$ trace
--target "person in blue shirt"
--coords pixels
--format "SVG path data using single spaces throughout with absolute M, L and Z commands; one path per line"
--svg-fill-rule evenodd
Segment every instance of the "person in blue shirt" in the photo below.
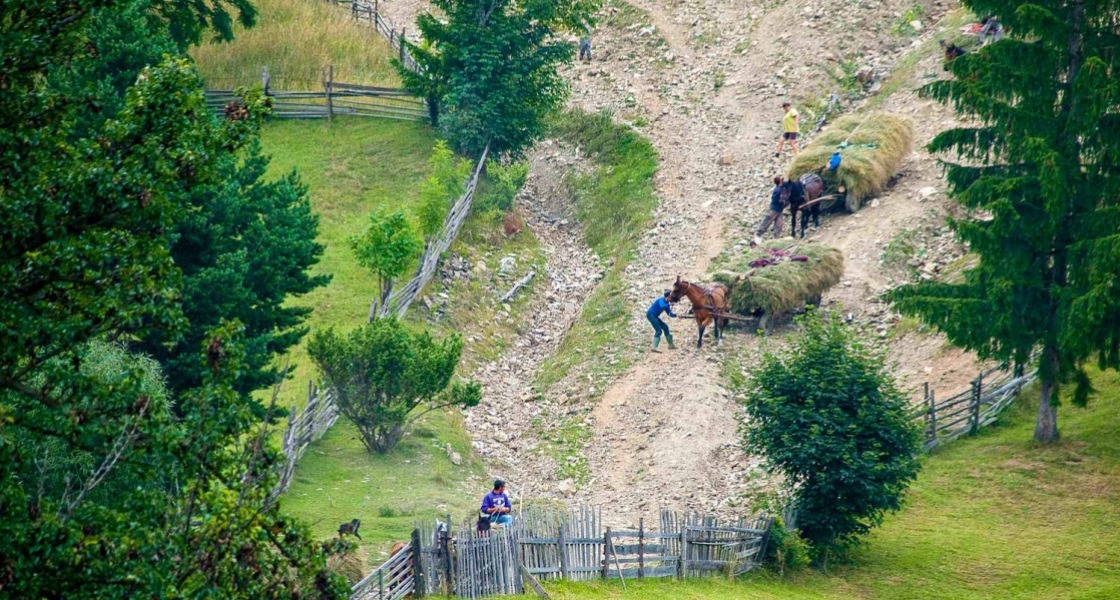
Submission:
M 772 191 L 768 213 L 755 232 L 752 247 L 762 243 L 762 237 L 772 224 L 774 237 L 776 238 L 780 237 L 782 228 L 781 219 L 784 207 L 780 197 L 783 180 L 782 176 L 776 176 L 773 180 L 775 186 Z
M 481 509 L 482 514 L 487 515 L 491 524 L 506 525 L 512 523 L 511 510 L 511 504 L 509 498 L 505 493 L 505 482 L 500 479 L 494 481 L 494 486 L 492 491 L 485 495 L 482 502 Z
M 666 323 L 659 318 L 662 312 L 668 313 L 669 317 L 676 318 L 676 314 L 672 312 L 669 301 L 670 291 L 666 290 L 661 298 L 654 301 L 647 311 L 646 315 L 654 330 L 653 349 L 656 353 L 663 332 L 665 336 L 670 350 L 675 349 L 672 336 Z

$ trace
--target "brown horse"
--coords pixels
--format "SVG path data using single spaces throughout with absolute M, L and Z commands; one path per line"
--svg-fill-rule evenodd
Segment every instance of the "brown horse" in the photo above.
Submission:
M 714 339 L 720 340 L 722 329 L 727 326 L 728 318 L 716 319 L 715 313 L 727 313 L 727 288 L 720 284 L 715 284 L 709 288 L 683 280 L 678 276 L 670 295 L 669 300 L 673 304 L 679 301 L 681 297 L 688 297 L 692 305 L 698 328 L 697 348 L 701 348 L 705 330 L 707 326 L 714 323 Z
M 824 185 L 821 177 L 814 173 L 806 173 L 796 182 L 787 180 L 782 185 L 779 192 L 780 203 L 790 206 L 792 234 L 797 235 L 797 212 L 801 209 L 801 227 L 800 236 L 804 238 L 810 217 L 814 218 L 814 226 L 819 226 L 820 204 L 819 200 L 823 194 Z M 802 193 L 795 196 L 793 190 L 800 186 Z

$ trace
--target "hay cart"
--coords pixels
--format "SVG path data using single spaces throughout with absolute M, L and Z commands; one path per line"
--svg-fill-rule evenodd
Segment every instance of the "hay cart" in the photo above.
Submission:
M 843 257 L 839 250 L 816 243 L 791 244 L 788 240 L 773 240 L 752 248 L 726 251 L 716 259 L 708 279 L 724 284 L 728 289 L 728 303 L 732 314 L 720 315 L 735 321 L 757 321 L 757 328 L 767 334 L 784 318 L 807 305 L 819 306 L 823 293 L 839 282 L 843 272 Z
M 882 191 L 898 171 L 903 161 L 910 152 L 914 129 L 908 119 L 884 113 L 870 113 L 864 116 L 850 115 L 839 119 L 804 148 L 791 163 L 787 178 L 793 179 L 809 173 L 821 175 L 825 185 L 824 194 L 820 200 L 822 211 L 828 211 L 842 205 L 848 212 L 855 213 L 868 200 Z M 827 167 L 834 152 L 840 152 L 840 166 L 834 171 Z

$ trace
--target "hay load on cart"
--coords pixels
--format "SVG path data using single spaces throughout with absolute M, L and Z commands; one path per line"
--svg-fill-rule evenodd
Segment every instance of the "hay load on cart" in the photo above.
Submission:
M 795 244 L 788 240 L 773 240 L 741 251 L 727 250 L 717 258 L 707 279 L 716 281 L 728 287 L 729 310 L 741 316 L 754 316 L 759 318 L 758 327 L 768 333 L 778 320 L 808 304 L 819 305 L 823 293 L 839 283 L 844 269 L 843 257 L 840 251 L 831 247 L 814 243 Z
M 841 204 L 850 212 L 856 212 L 865 201 L 882 191 L 896 173 L 911 150 L 913 128 L 910 120 L 885 113 L 872 113 L 867 115 L 851 115 L 840 118 L 802 150 L 793 161 L 787 174 L 790 179 L 813 173 L 821 176 L 825 184 L 823 211 Z M 839 152 L 840 164 L 834 171 L 829 168 L 833 154 Z

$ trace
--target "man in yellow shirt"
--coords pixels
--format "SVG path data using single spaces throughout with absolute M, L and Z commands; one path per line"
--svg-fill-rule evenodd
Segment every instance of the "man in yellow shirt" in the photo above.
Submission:
M 779 157 L 787 139 L 794 154 L 798 152 L 797 143 L 796 141 L 799 133 L 799 113 L 788 101 L 782 104 L 785 114 L 782 120 L 783 132 L 781 136 L 776 150 L 775 157 Z

